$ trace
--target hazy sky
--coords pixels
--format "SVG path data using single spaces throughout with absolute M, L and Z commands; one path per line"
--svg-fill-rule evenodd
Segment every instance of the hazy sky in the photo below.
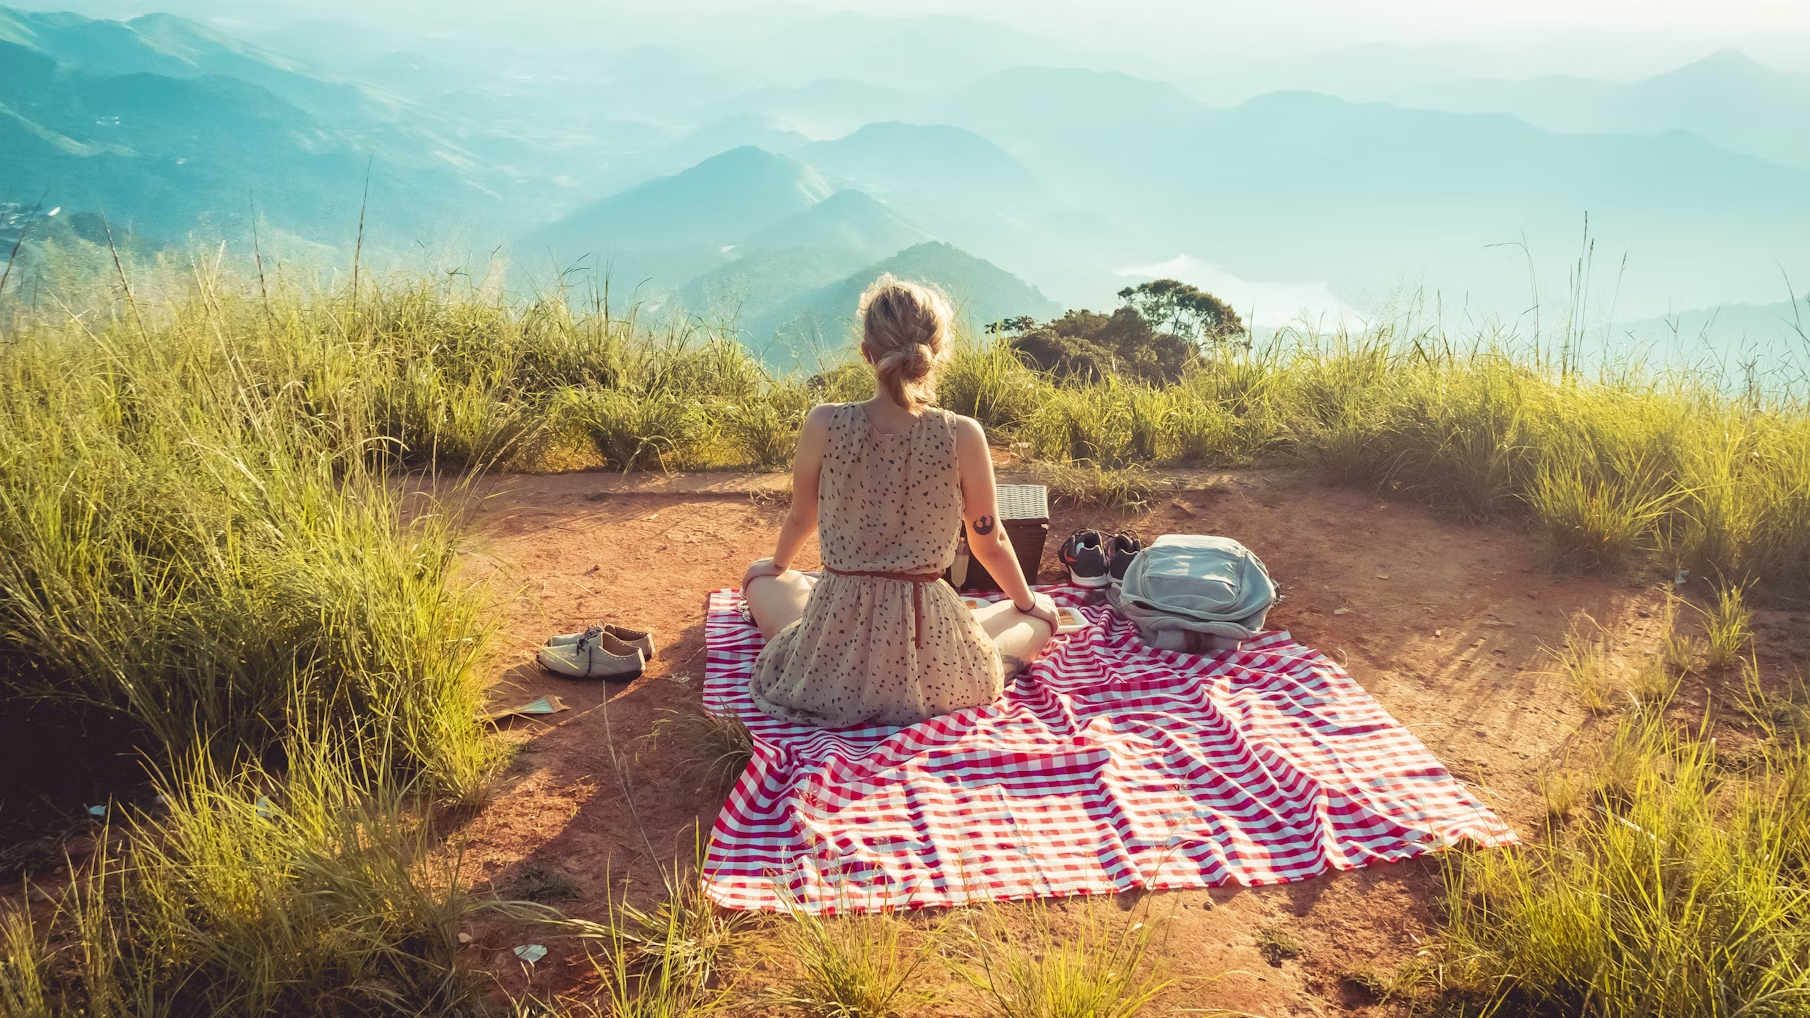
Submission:
M 618 0 L 77 0 L 11 0 L 36 9 L 71 9 L 114 18 L 157 9 L 262 29 L 286 21 L 343 20 L 403 29 L 435 24 L 525 21 L 613 26 L 615 32 L 694 33 L 714 21 L 741 24 L 767 15 L 850 9 L 884 16 L 933 13 L 997 20 L 1090 48 L 1154 54 L 1168 60 L 1240 66 L 1270 57 L 1377 43 L 1405 45 L 1463 44 L 1496 52 L 1506 60 L 1485 73 L 1570 71 L 1620 77 L 1654 73 L 1722 47 L 1738 47 L 1779 68 L 1810 72 L 1810 0 L 1114 0 L 918 0 L 907 5 L 891 0 L 669 0 L 656 4 Z
M 1160 51 L 1191 48 L 1207 60 L 1239 55 L 1226 52 L 1227 44 L 1293 53 L 1381 42 L 1410 45 L 1460 43 L 1513 52 L 1537 64 L 1543 55 L 1558 64 L 1576 66 L 1598 60 L 1607 65 L 1666 64 L 1724 46 L 1742 47 L 1774 64 L 1810 71 L 1810 0 L 1260 0 L 1140 0 L 1112 3 L 1083 0 L 917 0 L 914 9 L 985 16 L 1062 35 L 1074 33 L 1123 47 Z M 820 0 L 812 6 L 899 14 L 900 4 L 878 0 Z

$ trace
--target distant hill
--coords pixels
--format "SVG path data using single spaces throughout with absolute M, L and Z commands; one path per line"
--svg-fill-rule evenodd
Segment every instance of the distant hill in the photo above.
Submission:
M 1686 367 L 1718 373 L 1734 384 L 1741 384 L 1746 366 L 1752 362 L 1760 371 L 1781 372 L 1800 389 L 1810 380 L 1810 293 L 1800 300 L 1766 305 L 1738 304 L 1692 310 L 1658 318 L 1630 322 L 1615 326 L 1613 362 L 1624 365 L 1635 357 L 1660 367 Z M 1600 349 L 1586 348 L 1586 357 L 1600 357 Z
M 870 124 L 835 140 L 811 143 L 795 152 L 798 158 L 827 172 L 848 179 L 865 189 L 929 210 L 941 210 L 940 217 L 951 218 L 977 213 L 991 217 L 1046 209 L 1054 202 L 1045 184 L 1034 171 L 990 141 L 971 131 L 943 124 L 922 125 L 892 122 Z
M 770 365 L 782 369 L 798 366 L 809 368 L 841 359 L 857 340 L 853 321 L 860 295 L 881 273 L 940 286 L 954 302 L 963 325 L 977 331 L 987 323 L 1019 315 L 1050 317 L 1060 312 L 1060 307 L 1031 285 L 999 267 L 943 242 L 919 244 L 820 288 L 799 295 L 760 320 L 748 322 L 745 342 Z
M 1088 283 L 1105 277 L 1112 253 L 1124 234 L 1114 224 L 1054 193 L 1039 172 L 985 136 L 950 124 L 872 123 L 840 138 L 810 144 L 796 151 L 796 157 L 887 201 L 890 206 L 937 238 L 1044 284 L 1058 286 L 1063 300 L 1086 300 L 1101 289 Z
M 1569 133 L 1652 133 L 1687 129 L 1728 150 L 1810 169 L 1810 75 L 1775 71 L 1736 51 L 1726 50 L 1675 71 L 1631 83 L 1554 76 L 1523 80 L 1464 80 L 1400 91 L 1391 100 L 1401 105 L 1458 112 L 1496 112 L 1510 114 L 1542 128 Z
M 486 167 L 451 138 L 451 131 L 423 109 L 396 96 L 357 84 L 323 78 L 291 59 L 266 51 L 191 20 L 166 14 L 149 14 L 126 21 L 95 20 L 69 13 L 35 13 L 0 7 L 0 40 L 49 57 L 65 69 L 101 77 L 140 74 L 182 79 L 228 77 L 261 87 L 330 126 L 332 132 L 401 165 L 427 169 L 452 168 L 465 175 L 484 176 Z
M 970 314 L 985 320 L 1023 313 L 1052 314 L 1057 306 L 1030 285 L 987 260 L 967 254 L 900 216 L 889 204 L 857 189 L 831 190 L 824 174 L 799 160 L 744 146 L 712 157 L 679 173 L 647 182 L 579 210 L 517 245 L 518 262 L 549 250 L 561 266 L 575 264 L 588 253 L 618 287 L 633 287 L 639 295 L 675 294 L 686 311 L 737 328 L 746 343 L 778 368 L 807 363 L 842 338 L 841 319 L 852 314 L 858 293 L 884 271 L 943 285 Z
M 367 240 L 374 249 L 444 239 L 476 224 L 494 223 L 501 212 L 499 197 L 459 146 L 431 132 L 413 110 L 357 86 L 314 78 L 287 61 L 180 18 L 152 14 L 126 22 L 94 20 L 71 14 L 40 14 L 0 8 L 0 201 L 45 202 L 101 212 L 153 242 L 177 244 L 193 230 L 234 240 L 247 234 L 252 206 L 272 230 L 349 249 L 356 233 L 367 171 L 371 177 Z
M 853 274 L 879 259 L 851 248 L 799 247 L 753 251 L 686 282 L 679 290 L 679 297 L 687 312 L 700 316 L 713 325 L 733 326 L 753 349 L 767 346 L 779 322 L 797 314 L 793 307 L 802 296 Z
M 859 190 L 843 189 L 813 205 L 741 239 L 736 245 L 738 252 L 812 248 L 838 249 L 856 254 L 864 264 L 932 239 L 931 235 L 903 220 L 885 205 Z
M 0 40 L 38 52 L 71 69 L 104 76 L 139 73 L 184 78 L 214 75 L 234 77 L 255 84 L 308 109 L 318 101 L 326 110 L 344 104 L 360 91 L 356 86 L 327 82 L 308 74 L 291 61 L 215 31 L 199 23 L 166 14 L 149 14 L 127 21 L 96 20 L 69 13 L 40 13 L 0 7 Z
M 449 170 L 424 170 L 383 159 L 266 89 L 235 78 L 212 76 L 179 78 L 150 73 L 104 76 L 68 69 L 46 53 L 0 41 L 0 198 L 98 211 L 155 239 L 173 243 L 204 224 L 230 237 L 244 234 L 251 204 L 276 229 L 348 247 L 355 232 L 368 168 L 371 181 L 371 236 L 395 239 L 442 228 L 454 204 L 464 204 L 466 219 L 490 200 Z
M 600 269 L 608 267 L 618 282 L 638 283 L 642 278 L 655 277 L 671 287 L 731 260 L 730 248 L 748 236 L 815 205 L 830 195 L 833 188 L 814 170 L 793 159 L 748 146 L 721 153 L 679 173 L 653 180 L 584 206 L 532 235 L 516 246 L 519 256 L 544 266 L 548 257 L 561 269 L 587 258 Z
M 1158 261 L 1186 253 L 1243 279 L 1326 281 L 1342 300 L 1372 305 L 1381 286 L 1447 287 L 1446 298 L 1498 309 L 1527 306 L 1530 283 L 1522 241 L 1534 259 L 1546 301 L 1558 300 L 1566 265 L 1579 257 L 1585 216 L 1609 264 L 1625 250 L 1632 261 L 1620 292 L 1624 307 L 1692 306 L 1762 291 L 1780 259 L 1797 257 L 1810 224 L 1810 173 L 1721 149 L 1691 133 L 1562 135 L 1502 114 L 1461 114 L 1346 101 L 1313 92 L 1271 93 L 1230 108 L 1210 108 L 1162 84 L 1093 72 L 1037 69 L 991 76 L 961 90 L 944 109 L 945 117 L 998 143 L 1075 204 L 1111 215 L 1119 244 L 1162 252 Z M 1066 104 L 1092 97 L 1072 119 Z
M 898 218 L 886 206 L 860 191 L 842 190 L 819 203 L 744 238 L 732 248 L 734 260 L 687 282 L 679 293 L 687 309 L 721 321 L 732 318 L 750 335 L 770 333 L 783 310 L 802 294 L 838 280 L 887 257 L 931 239 L 930 235 Z
M 709 123 L 657 150 L 626 161 L 612 173 L 612 178 L 621 180 L 625 188 L 658 176 L 672 175 L 713 156 L 741 147 L 755 147 L 774 154 L 785 155 L 807 144 L 810 139 L 771 116 L 746 114 L 731 116 Z

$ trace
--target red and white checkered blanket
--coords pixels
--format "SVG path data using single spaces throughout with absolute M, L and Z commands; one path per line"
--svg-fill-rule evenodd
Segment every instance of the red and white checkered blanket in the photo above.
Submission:
M 1514 834 L 1449 774 L 1425 747 L 1333 662 L 1281 633 L 1267 634 L 1238 651 L 1196 656 L 1151 649 L 1106 605 L 1082 607 L 1092 626 L 1056 641 L 993 703 L 910 726 L 827 730 L 776 721 L 752 707 L 746 684 L 763 639 L 743 614 L 739 592 L 712 593 L 707 618 L 706 707 L 739 715 L 753 732 L 756 753 L 717 818 L 704 869 L 708 895 L 727 908 L 833 912 L 951 905 L 976 900 L 1280 882 L 1416 856 L 1469 839 L 1487 847 L 1512 843 Z M 1080 588 L 1053 587 L 1057 603 L 1082 605 Z

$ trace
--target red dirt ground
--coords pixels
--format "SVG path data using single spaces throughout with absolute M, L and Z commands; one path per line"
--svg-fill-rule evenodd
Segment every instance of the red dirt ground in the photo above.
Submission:
M 518 752 L 489 802 L 461 831 L 472 883 L 508 891 L 527 863 L 564 873 L 579 890 L 559 906 L 577 916 L 598 916 L 611 883 L 647 890 L 657 880 L 648 858 L 689 858 L 695 831 L 712 825 L 723 791 L 683 777 L 681 747 L 643 741 L 661 710 L 698 701 L 703 667 L 703 607 L 707 591 L 736 584 L 746 563 L 768 553 L 785 510 L 786 477 L 713 474 L 633 478 L 581 473 L 497 478 L 476 510 L 467 573 L 507 599 L 504 649 L 492 680 L 494 700 L 517 702 L 556 693 L 573 709 L 543 721 L 515 720 L 505 727 Z M 1599 727 L 1562 679 L 1543 672 L 1576 613 L 1586 612 L 1630 648 L 1658 630 L 1662 585 L 1556 575 L 1531 539 L 1510 529 L 1451 522 L 1422 507 L 1281 472 L 1189 474 L 1145 514 L 1067 508 L 1056 513 L 1045 555 L 1045 578 L 1060 575 L 1053 556 L 1061 536 L 1082 525 L 1132 529 L 1148 538 L 1176 531 L 1234 536 L 1258 552 L 1286 596 L 1268 621 L 1333 657 L 1526 838 L 1545 813 L 1538 778 L 1592 740 Z M 1169 973 L 1187 979 L 1164 998 L 1173 1007 L 1224 1008 L 1265 1016 L 1390 1013 L 1344 977 L 1365 969 L 1389 972 L 1429 941 L 1437 914 L 1438 861 L 1423 860 L 1262 889 L 1227 888 L 1146 896 L 1153 915 L 1173 914 L 1164 946 Z M 574 630 L 595 619 L 655 630 L 661 651 L 644 676 L 627 687 L 551 677 L 533 664 L 534 649 L 548 634 Z M 562 944 L 530 971 L 509 956 L 508 930 L 479 930 L 474 945 L 505 986 L 551 994 L 585 983 L 583 960 Z M 1262 960 L 1255 937 L 1260 929 L 1283 930 L 1303 947 L 1300 957 L 1273 966 Z M 632 813 L 609 751 L 623 757 L 636 797 Z M 1702 712 L 1703 690 L 1682 692 L 1679 710 Z M 1801 654 L 1805 648 L 1774 641 L 1777 652 Z

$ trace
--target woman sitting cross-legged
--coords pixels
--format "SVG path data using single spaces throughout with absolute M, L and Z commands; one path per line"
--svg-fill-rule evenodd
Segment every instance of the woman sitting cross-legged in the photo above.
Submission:
M 755 663 L 750 692 L 757 707 L 777 719 L 826 727 L 908 724 L 999 698 L 1006 678 L 1040 653 L 1058 621 L 1053 600 L 1030 589 L 998 517 L 994 472 L 985 435 L 976 421 L 930 406 L 936 368 L 948 356 L 951 312 L 946 298 L 922 286 L 882 276 L 861 297 L 862 355 L 876 373 L 877 394 L 866 402 L 815 406 L 803 424 L 795 460 L 792 504 L 772 557 L 751 564 L 742 583 L 755 621 L 768 641 Z M 964 519 L 971 553 L 999 583 L 1010 599 L 972 613 L 940 576 L 954 560 Z M 820 581 L 790 568 L 812 531 L 818 529 L 824 570 Z

